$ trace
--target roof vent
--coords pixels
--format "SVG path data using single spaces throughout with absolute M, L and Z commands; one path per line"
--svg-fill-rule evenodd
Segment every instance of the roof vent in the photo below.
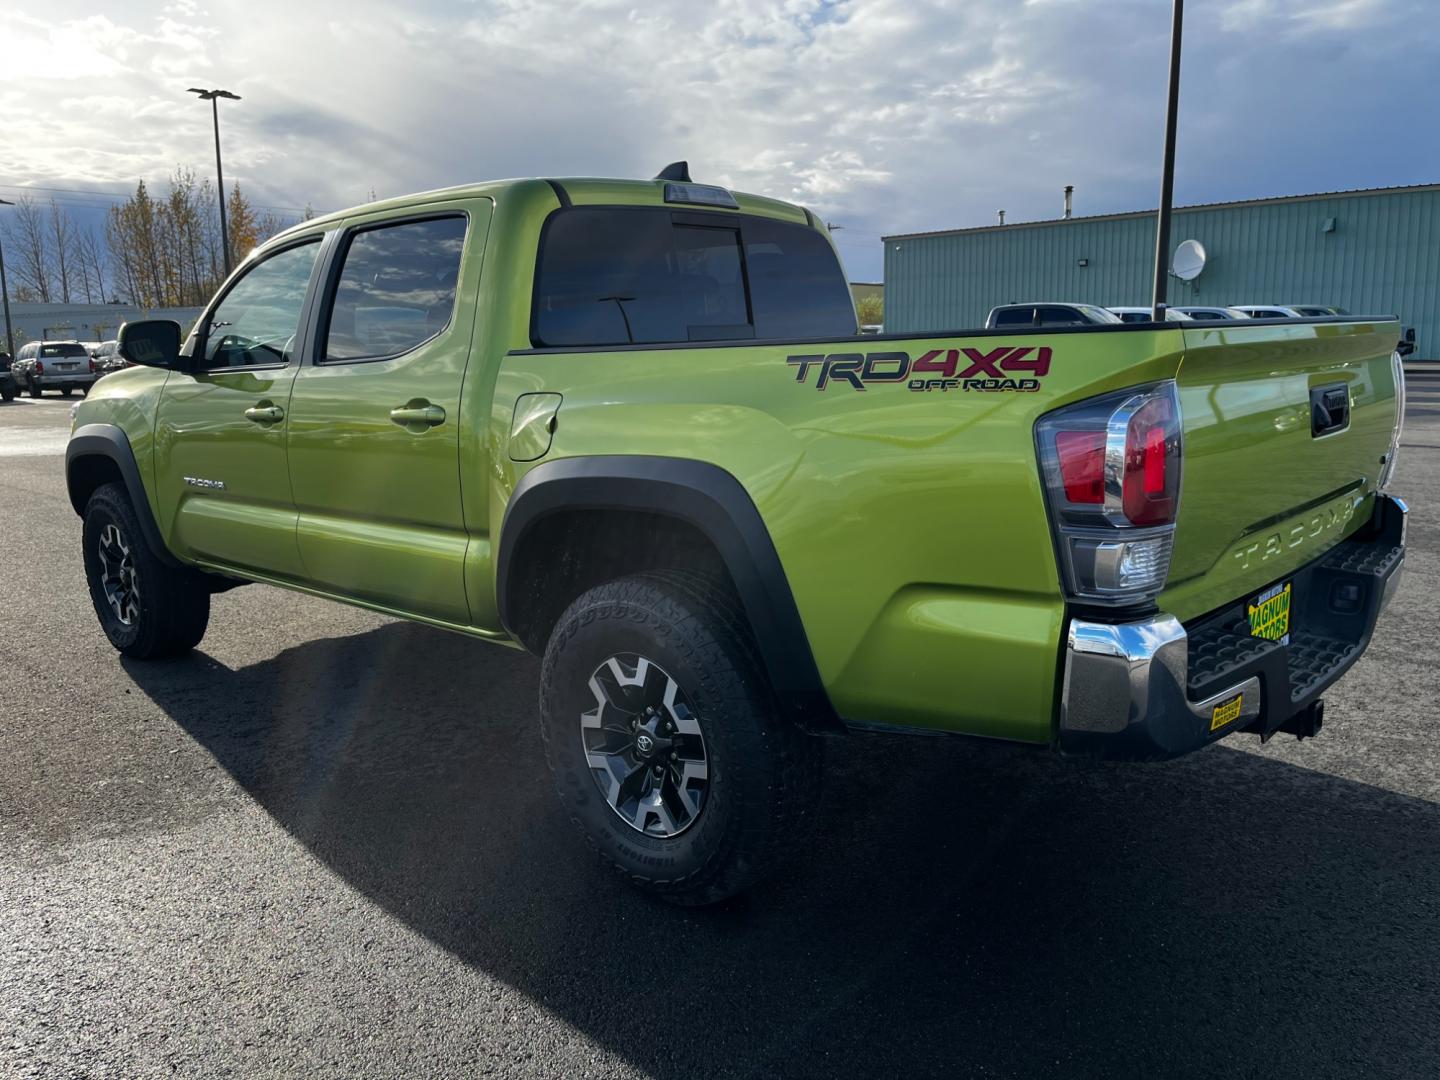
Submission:
M 678 161 L 668 165 L 659 172 L 653 179 L 657 180 L 690 183 L 691 179 L 687 161 Z

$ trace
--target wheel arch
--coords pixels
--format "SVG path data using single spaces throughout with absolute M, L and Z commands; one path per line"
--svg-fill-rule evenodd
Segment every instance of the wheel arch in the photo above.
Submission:
M 511 496 L 501 529 L 496 562 L 496 595 L 499 617 L 508 632 L 533 652 L 542 652 L 554 620 L 542 613 L 538 621 L 525 618 L 526 598 L 549 565 L 555 539 L 575 535 L 556 530 L 556 522 L 624 521 L 658 523 L 684 554 L 683 568 L 692 558 L 713 562 L 732 585 L 753 632 L 773 688 L 787 717 L 806 730 L 829 733 L 843 727 L 826 693 L 784 570 L 761 514 L 739 480 L 719 466 L 694 460 L 638 455 L 562 458 L 533 467 L 521 480 Z M 617 569 L 619 575 L 647 568 L 632 562 Z M 648 525 L 641 531 L 649 538 L 654 530 Z
M 94 423 L 81 426 L 72 435 L 66 447 L 66 474 L 67 490 L 73 510 L 82 517 L 91 494 L 103 484 L 118 481 L 125 485 L 147 545 L 161 562 L 177 567 L 182 565 L 168 550 L 152 511 L 133 450 L 123 429 L 115 425 Z

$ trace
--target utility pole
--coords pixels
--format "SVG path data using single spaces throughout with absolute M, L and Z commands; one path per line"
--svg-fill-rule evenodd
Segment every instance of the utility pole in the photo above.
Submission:
M 1158 323 L 1165 320 L 1169 266 L 1169 242 L 1179 90 L 1183 12 L 1183 0 L 1173 0 L 1173 6 L 1168 95 L 1160 201 L 1157 219 L 1155 270 L 1152 310 L 1152 319 Z
M 225 273 L 227 277 L 233 267 L 226 215 L 226 211 L 218 120 L 218 98 L 241 100 L 240 96 L 223 89 L 213 89 L 207 90 L 191 87 L 187 92 L 196 93 L 203 100 L 209 100 L 212 105 L 212 111 L 217 171 L 217 182 Z
M 13 362 L 15 355 L 8 291 L 8 283 L 6 279 L 3 254 L 3 241 L 0 241 L 0 296 L 3 296 L 3 308 L 5 321 L 7 350 Z M 11 206 L 16 204 L 7 200 L 0 199 L 0 205 Z

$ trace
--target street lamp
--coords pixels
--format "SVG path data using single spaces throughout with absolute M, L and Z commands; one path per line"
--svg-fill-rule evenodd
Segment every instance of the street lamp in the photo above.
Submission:
M 219 201 L 223 250 L 226 274 L 230 274 L 232 263 L 226 214 L 218 121 L 218 98 L 241 100 L 240 96 L 223 89 L 213 89 L 207 90 L 191 87 L 186 91 L 196 93 L 203 100 L 209 100 L 212 104 L 217 171 L 217 185 Z
M 0 242 L 0 296 L 3 296 L 3 308 L 5 321 L 7 350 L 13 361 L 15 354 L 8 291 L 8 284 L 6 280 L 3 255 L 3 242 Z M 8 200 L 0 199 L 0 205 L 11 206 L 16 205 Z

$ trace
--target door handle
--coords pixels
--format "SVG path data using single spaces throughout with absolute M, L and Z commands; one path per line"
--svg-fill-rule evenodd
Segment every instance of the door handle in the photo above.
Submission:
M 415 427 L 424 426 L 433 427 L 444 423 L 446 416 L 445 410 L 437 405 L 418 402 L 411 402 L 404 406 L 393 408 L 389 414 L 391 420 L 396 424 L 407 427 Z
M 275 405 L 258 405 L 246 409 L 243 414 L 247 420 L 258 423 L 271 423 L 281 421 L 284 417 L 284 409 Z

